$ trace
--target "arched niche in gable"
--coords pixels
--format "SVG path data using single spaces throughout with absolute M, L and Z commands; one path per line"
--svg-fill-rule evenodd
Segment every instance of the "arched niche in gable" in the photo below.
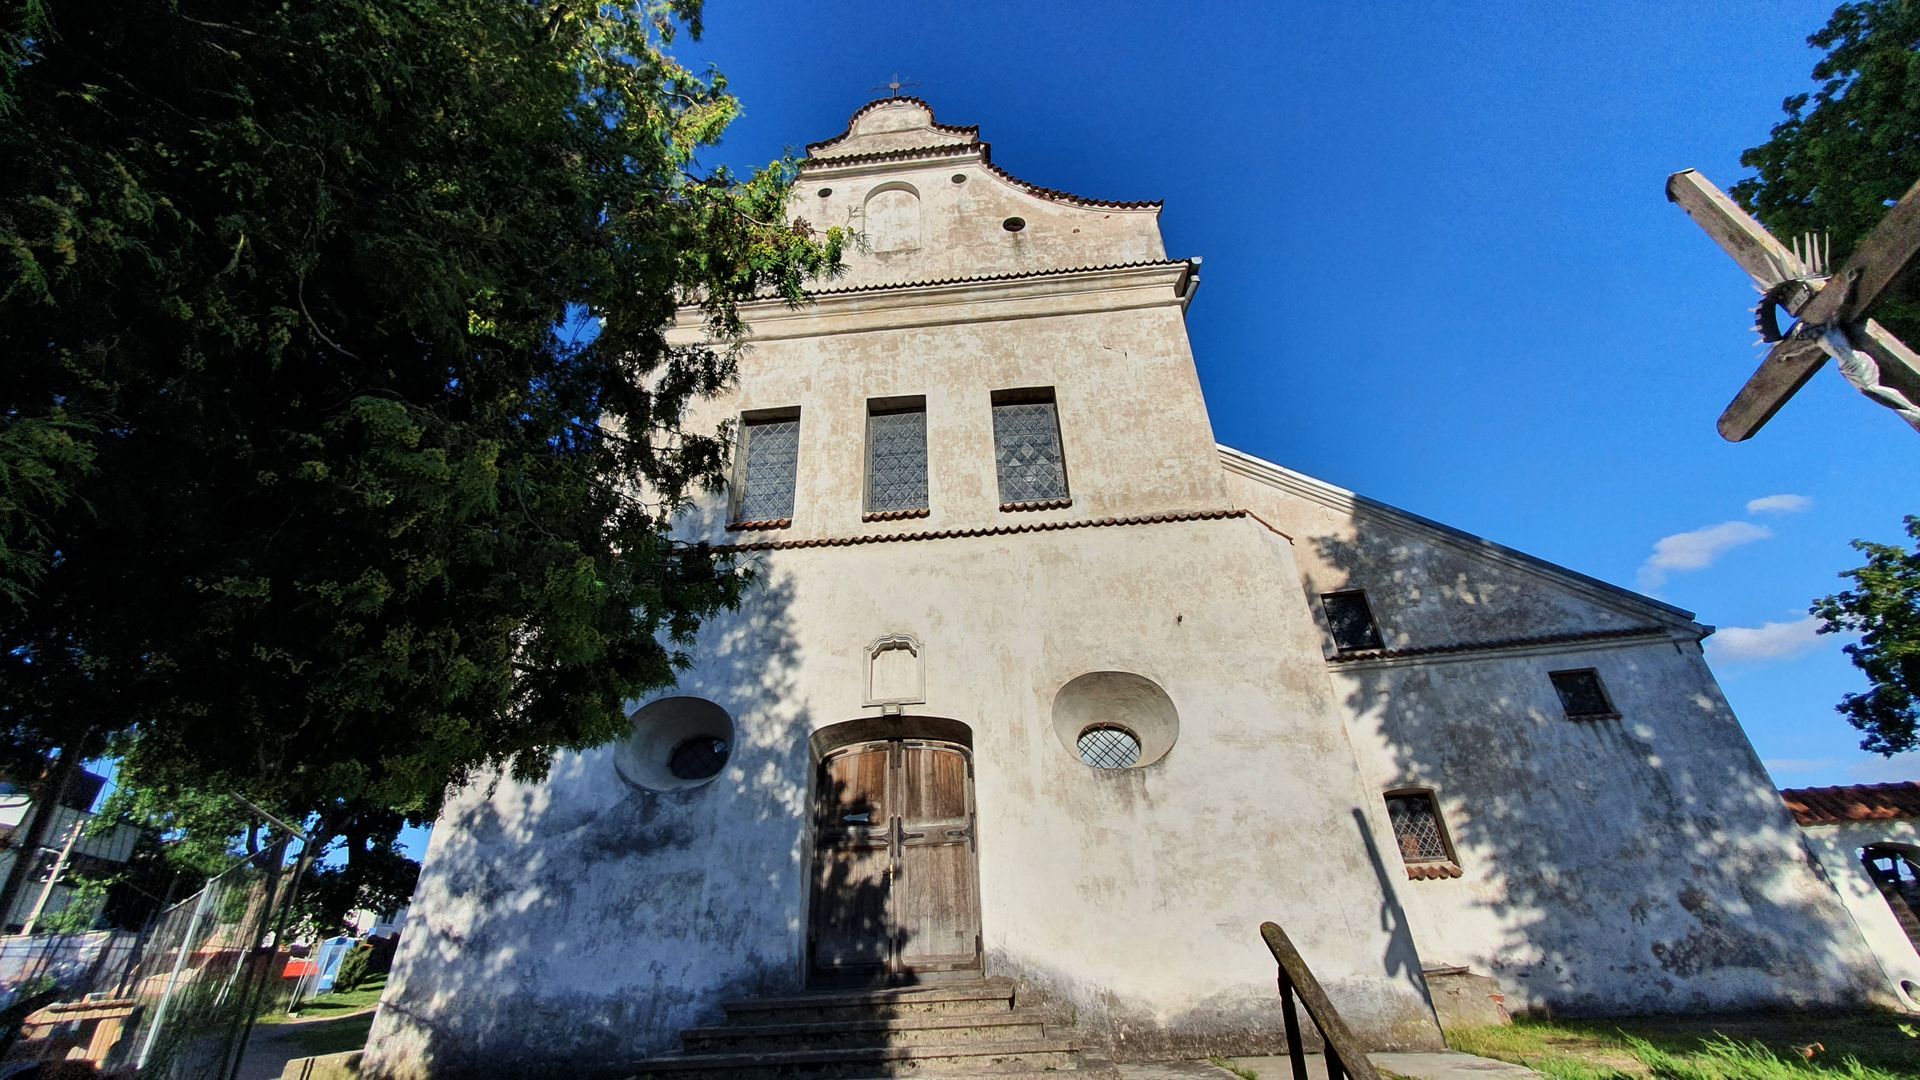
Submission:
M 919 194 L 915 188 L 903 182 L 889 182 L 878 186 L 869 193 L 864 204 L 862 225 L 869 251 L 878 254 L 919 249 L 921 245 L 921 211 Z

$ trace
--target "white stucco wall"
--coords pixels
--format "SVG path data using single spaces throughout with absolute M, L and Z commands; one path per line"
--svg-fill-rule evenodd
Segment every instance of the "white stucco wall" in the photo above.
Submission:
M 1335 690 L 1374 792 L 1420 786 L 1434 790 L 1459 857 L 1461 877 L 1409 881 L 1403 892 L 1424 963 L 1467 966 L 1497 978 L 1512 1007 L 1589 1014 L 1674 1011 L 1787 1003 L 1838 1005 L 1889 1000 L 1864 943 L 1809 863 L 1792 820 L 1707 668 L 1688 613 L 1528 559 L 1236 453 L 1223 451 L 1235 499 L 1294 537 L 1305 598 L 1348 588 L 1364 588 L 1390 653 L 1376 659 L 1328 661 Z M 1589 668 L 1596 670 L 1620 717 L 1594 721 L 1567 720 L 1548 673 Z M 1371 809 L 1383 849 L 1395 850 L 1382 798 Z
M 1903 846 L 1920 855 L 1920 823 L 1912 819 L 1890 820 L 1801 827 L 1806 841 L 1885 974 L 1890 990 L 1907 1009 L 1920 1010 L 1920 957 L 1860 861 L 1859 852 L 1867 846 L 1879 844 Z

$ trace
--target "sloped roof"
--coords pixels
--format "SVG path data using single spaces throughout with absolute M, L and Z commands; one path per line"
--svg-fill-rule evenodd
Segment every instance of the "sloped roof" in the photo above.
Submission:
M 1782 789 L 1781 795 L 1798 823 L 1805 826 L 1920 818 L 1920 782 L 1898 782 L 1879 784 Z

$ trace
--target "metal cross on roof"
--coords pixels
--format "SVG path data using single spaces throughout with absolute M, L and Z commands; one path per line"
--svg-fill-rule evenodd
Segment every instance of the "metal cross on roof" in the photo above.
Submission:
M 1831 355 L 1844 375 L 1862 394 L 1891 409 L 1920 431 L 1920 356 L 1868 315 L 1870 307 L 1920 255 L 1920 182 L 1908 190 L 1837 271 L 1829 272 L 1824 256 L 1812 257 L 1821 245 L 1809 240 L 1804 251 L 1789 250 L 1697 171 L 1687 170 L 1669 176 L 1666 192 L 1749 274 L 1762 296 L 1757 325 L 1773 349 L 1719 419 L 1718 430 L 1729 441 L 1744 441 L 1764 425 Z M 1774 318 L 1780 309 L 1798 319 L 1791 329 L 1781 333 Z
M 870 87 L 870 92 L 888 91 L 890 97 L 900 97 L 902 88 L 917 87 L 921 85 L 917 80 L 902 80 L 897 71 L 892 77 L 891 81 L 882 85 Z

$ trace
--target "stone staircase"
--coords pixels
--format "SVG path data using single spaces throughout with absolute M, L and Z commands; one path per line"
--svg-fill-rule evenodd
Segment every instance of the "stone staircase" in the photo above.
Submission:
M 821 991 L 726 1004 L 724 1024 L 682 1032 L 683 1052 L 635 1063 L 635 1080 L 794 1080 L 801 1078 L 880 1078 L 909 1076 L 992 1077 L 998 1080 L 1035 1080 L 1070 1073 L 1080 1080 L 1108 1080 L 1119 1075 L 1110 1065 L 1083 1060 L 1080 1045 L 1037 1010 L 1016 1004 L 1017 987 L 1008 980 L 980 980 L 901 989 Z

